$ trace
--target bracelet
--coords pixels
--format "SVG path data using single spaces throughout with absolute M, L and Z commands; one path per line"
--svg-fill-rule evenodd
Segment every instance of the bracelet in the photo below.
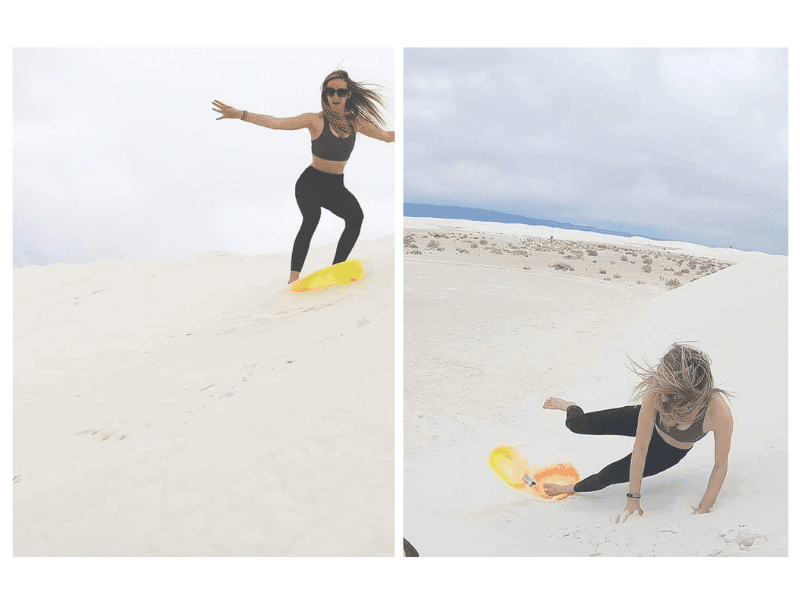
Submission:
M 641 499 L 641 494 L 639 493 L 636 494 L 628 493 L 625 495 L 630 499 Z
M 243 114 L 241 118 L 241 120 L 246 120 L 247 114 L 248 114 L 246 110 L 243 110 Z

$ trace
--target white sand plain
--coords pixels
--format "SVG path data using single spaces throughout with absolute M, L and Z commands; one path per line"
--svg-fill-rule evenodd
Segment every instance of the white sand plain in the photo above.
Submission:
M 788 258 L 783 256 L 540 227 L 436 219 L 404 218 L 404 536 L 425 556 L 788 556 Z M 626 357 L 656 363 L 672 342 L 690 342 L 710 354 L 716 385 L 736 394 L 731 403 L 735 424 L 728 475 L 713 510 L 704 516 L 692 513 L 704 493 L 714 461 L 713 433 L 700 440 L 678 466 L 642 482 L 643 514 L 618 525 L 612 521 L 625 505 L 626 483 L 552 503 L 530 499 L 506 487 L 490 470 L 487 456 L 499 444 L 531 443 L 573 463 L 584 477 L 632 451 L 633 439 L 575 435 L 564 427 L 564 412 L 541 409 L 551 394 L 575 401 L 588 411 L 626 405 L 636 379 L 626 366 Z M 574 270 L 556 270 L 556 264 L 569 264 Z M 671 289 L 666 284 L 674 278 L 682 285 Z
M 14 268 L 13 553 L 21 556 L 394 556 L 394 236 L 374 241 L 359 241 L 352 256 L 364 260 L 366 275 L 360 283 L 338 289 L 298 295 L 288 291 L 289 255 L 243 256 L 215 253 L 175 262 L 105 262 Z M 311 248 L 303 274 L 329 265 L 335 247 Z

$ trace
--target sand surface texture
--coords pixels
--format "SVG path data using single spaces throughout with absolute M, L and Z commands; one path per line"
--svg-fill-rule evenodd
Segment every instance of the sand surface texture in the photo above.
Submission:
M 353 257 L 363 259 L 367 275 L 358 284 L 317 293 L 293 294 L 287 290 L 289 256 L 241 256 L 215 253 L 177 262 L 107 262 L 14 269 L 14 555 L 19 556 L 369 556 L 394 554 L 394 238 L 359 242 Z M 334 247 L 312 248 L 303 274 L 329 265 Z
M 471 556 L 668 556 L 787 555 L 788 339 L 787 258 L 672 242 L 659 242 L 548 228 L 442 220 L 405 218 L 404 241 L 404 535 L 422 555 Z M 735 425 L 728 475 L 713 511 L 705 515 L 694 514 L 714 464 L 713 433 L 701 440 L 677 467 L 642 482 L 644 514 L 617 525 L 612 520 L 625 506 L 626 483 L 552 504 L 530 499 L 506 487 L 488 468 L 489 452 L 498 445 L 524 443 L 545 461 L 557 457 L 573 463 L 584 478 L 631 451 L 633 438 L 578 436 L 565 428 L 563 412 L 541 409 L 545 399 L 554 395 L 574 401 L 588 411 L 626 405 L 636 378 L 626 367 L 626 357 L 654 362 L 675 342 L 691 342 L 711 356 L 716 385 L 737 394 L 731 403 Z M 553 268 L 563 262 L 573 270 Z

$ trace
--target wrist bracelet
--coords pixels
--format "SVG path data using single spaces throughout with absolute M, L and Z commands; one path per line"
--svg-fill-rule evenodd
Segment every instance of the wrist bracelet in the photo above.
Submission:
M 641 494 L 639 493 L 636 494 L 628 493 L 625 495 L 630 499 L 641 499 Z
M 248 114 L 246 110 L 243 110 L 243 114 L 241 118 L 241 120 L 246 120 L 247 114 Z

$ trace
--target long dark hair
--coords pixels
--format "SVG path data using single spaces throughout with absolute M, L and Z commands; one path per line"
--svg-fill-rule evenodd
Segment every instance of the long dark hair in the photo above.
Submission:
M 324 109 L 329 107 L 325 94 L 325 90 L 329 81 L 336 79 L 344 80 L 351 94 L 345 105 L 346 116 L 350 121 L 361 118 L 375 126 L 380 127 L 385 126 L 385 121 L 378 107 L 385 108 L 384 99 L 382 95 L 369 87 L 382 87 L 365 82 L 358 82 L 351 79 L 345 70 L 335 70 L 326 77 L 321 87 L 321 102 Z

